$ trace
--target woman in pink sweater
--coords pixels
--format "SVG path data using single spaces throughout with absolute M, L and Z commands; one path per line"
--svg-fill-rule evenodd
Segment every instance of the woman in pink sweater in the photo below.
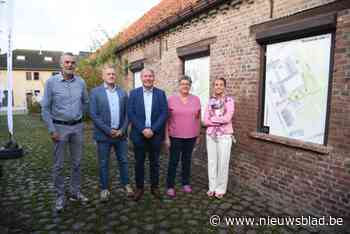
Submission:
M 232 123 L 232 119 L 234 112 L 234 99 L 225 95 L 226 81 L 224 78 L 219 78 L 214 81 L 214 94 L 209 100 L 205 113 L 204 122 L 207 127 L 206 133 L 208 158 L 208 170 L 209 188 L 207 195 L 210 197 L 214 196 L 220 199 L 223 197 L 226 192 L 227 188 L 229 168 L 229 164 L 231 152 L 232 138 L 233 130 Z
M 167 195 L 171 197 L 176 197 L 175 186 L 176 170 L 179 162 L 181 159 L 182 167 L 182 189 L 184 193 L 192 193 L 192 188 L 190 184 L 191 170 L 191 162 L 192 152 L 195 145 L 199 138 L 198 138 L 200 131 L 200 126 L 201 106 L 199 97 L 191 94 L 190 90 L 192 82 L 191 78 L 187 76 L 184 76 L 179 79 L 179 89 L 177 94 L 173 95 L 168 98 L 168 111 L 169 115 L 165 135 L 165 144 L 169 147 L 170 155 L 167 180 Z

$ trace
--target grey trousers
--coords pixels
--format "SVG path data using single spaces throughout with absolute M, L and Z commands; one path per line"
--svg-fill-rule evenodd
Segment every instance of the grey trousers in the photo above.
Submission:
M 82 156 L 83 148 L 83 134 L 84 124 L 80 123 L 72 126 L 55 124 L 56 131 L 60 136 L 59 141 L 54 143 L 54 150 L 53 157 L 54 157 L 52 174 L 55 188 L 57 194 L 57 198 L 63 198 L 65 193 L 64 188 L 64 178 L 63 174 L 64 160 L 65 155 L 67 151 L 67 145 L 70 154 L 71 162 L 71 172 L 70 193 L 74 195 L 80 192 L 80 164 Z

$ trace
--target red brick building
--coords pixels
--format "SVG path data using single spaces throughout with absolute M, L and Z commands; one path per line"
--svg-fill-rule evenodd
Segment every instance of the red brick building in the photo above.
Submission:
M 233 122 L 238 142 L 232 156 L 232 170 L 237 181 L 259 191 L 264 195 L 302 209 L 302 211 L 316 215 L 336 215 L 349 218 L 350 214 L 350 0 L 163 0 L 121 34 L 121 43 L 116 52 L 119 57 L 128 60 L 130 69 L 124 83 L 129 89 L 139 85 L 139 71 L 144 67 L 155 69 L 157 86 L 165 89 L 169 95 L 175 91 L 178 77 L 185 72 L 197 79 L 196 94 L 202 95 L 205 101 L 212 79 L 223 76 L 228 82 L 228 94 L 235 98 L 236 110 Z

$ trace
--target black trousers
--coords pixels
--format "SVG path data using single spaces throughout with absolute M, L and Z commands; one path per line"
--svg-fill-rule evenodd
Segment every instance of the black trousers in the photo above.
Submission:
M 196 137 L 194 138 L 190 138 L 186 139 L 182 138 L 176 138 L 170 137 L 170 156 L 168 168 L 167 183 L 167 187 L 170 188 L 174 188 L 175 184 L 176 172 L 177 166 L 180 159 L 181 157 L 182 165 L 182 185 L 190 185 L 191 167 L 191 163 L 192 153 L 196 139 Z
M 144 167 L 146 156 L 147 152 L 148 153 L 150 169 L 150 174 L 151 188 L 155 188 L 159 186 L 159 162 L 160 148 L 160 144 L 156 145 L 151 140 L 145 139 L 143 145 L 134 145 L 134 151 L 136 163 L 135 166 L 135 180 L 136 186 L 139 190 L 144 188 Z

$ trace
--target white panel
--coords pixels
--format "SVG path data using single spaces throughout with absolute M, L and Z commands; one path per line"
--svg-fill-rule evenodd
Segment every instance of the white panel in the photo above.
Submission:
M 135 72 L 134 75 L 134 88 L 137 88 L 142 86 L 141 75 L 141 71 L 137 72 Z
M 211 57 L 207 56 L 206 57 L 202 57 L 194 59 L 186 60 L 185 63 L 185 75 L 187 75 L 191 77 L 192 81 L 191 93 L 195 95 L 199 96 L 201 102 L 202 108 L 202 118 L 209 98 L 210 82 L 210 58 Z
M 270 127 L 270 134 L 292 138 L 320 144 L 324 144 L 324 138 L 326 119 L 330 65 L 330 60 L 332 36 L 331 33 L 317 36 L 268 45 L 266 52 L 266 77 L 265 96 L 264 125 Z

